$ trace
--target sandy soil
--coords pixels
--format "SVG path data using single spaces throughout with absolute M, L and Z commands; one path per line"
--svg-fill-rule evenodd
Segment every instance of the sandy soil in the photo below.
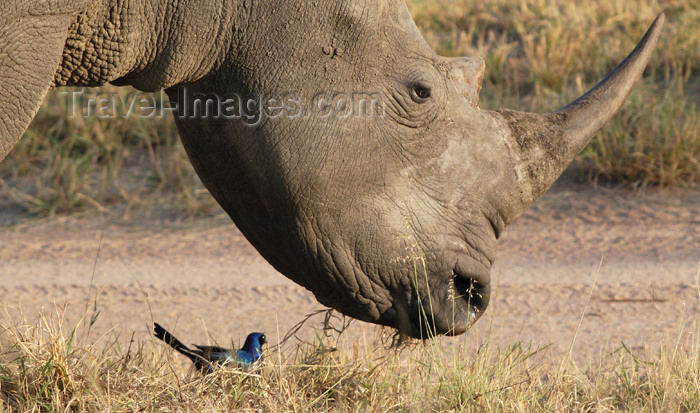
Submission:
M 471 332 L 458 338 L 439 338 L 441 346 L 465 346 L 470 352 L 486 339 L 504 343 L 520 340 L 537 346 L 552 344 L 551 349 L 567 351 L 577 330 L 574 352 L 581 357 L 595 356 L 620 347 L 621 342 L 632 348 L 651 347 L 695 331 L 700 298 L 697 282 L 700 260 L 700 193 L 696 191 L 648 194 L 578 186 L 570 182 L 561 182 L 510 228 L 500 242 L 498 259 L 491 274 L 496 292 L 488 311 Z M 265 331 L 273 343 L 307 314 L 321 307 L 307 291 L 287 280 L 267 264 L 224 216 L 181 223 L 154 218 L 141 222 L 88 215 L 29 222 L 0 229 L 0 302 L 6 306 L 6 322 L 20 322 L 20 314 L 30 322 L 40 313 L 67 304 L 66 319 L 69 324 L 83 314 L 88 298 L 100 293 L 96 303 L 101 312 L 92 330 L 96 336 L 110 332 L 146 340 L 153 319 L 170 328 L 187 342 L 217 341 L 221 344 L 238 343 L 252 330 Z M 350 334 L 367 337 L 382 334 L 374 325 L 355 323 Z M 313 322 L 302 329 L 300 336 L 314 335 Z

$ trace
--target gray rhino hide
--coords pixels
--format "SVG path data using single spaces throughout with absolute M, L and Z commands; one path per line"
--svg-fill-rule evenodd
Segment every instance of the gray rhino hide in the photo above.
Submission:
M 146 92 L 165 88 L 177 110 L 176 121 L 184 146 L 201 180 L 253 245 L 281 273 L 313 292 L 320 302 L 358 319 L 389 326 L 413 337 L 462 333 L 484 313 L 489 301 L 490 271 L 501 232 L 548 189 L 570 162 L 624 102 L 650 58 L 664 19 L 660 15 L 635 50 L 608 76 L 585 95 L 560 110 L 547 114 L 479 110 L 478 97 L 485 64 L 480 57 L 444 58 L 436 55 L 421 37 L 402 0 L 305 1 L 117 0 L 4 0 L 0 5 L 0 160 L 4 159 L 32 120 L 49 88 L 59 86 L 131 85 Z M 183 96 L 246 96 L 273 108 L 277 99 L 285 104 L 282 111 L 268 110 L 263 117 L 233 118 L 197 107 L 194 99 L 184 100 Z M 340 96 L 335 107 L 318 111 L 318 96 Z M 371 96 L 382 104 L 370 107 L 357 97 Z M 342 97 L 359 106 L 346 113 Z

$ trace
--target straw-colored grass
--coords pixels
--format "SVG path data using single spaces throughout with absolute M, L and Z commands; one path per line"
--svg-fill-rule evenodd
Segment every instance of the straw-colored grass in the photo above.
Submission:
M 700 410 L 700 357 L 697 340 L 689 348 L 671 340 L 657 350 L 634 353 L 623 345 L 594 365 L 577 365 L 565 356 L 546 355 L 552 362 L 542 363 L 544 350 L 532 349 L 519 342 L 501 347 L 487 340 L 477 352 L 446 352 L 436 340 L 393 348 L 385 344 L 338 346 L 343 330 L 327 335 L 320 330 L 316 339 L 308 343 L 286 341 L 285 345 L 267 350 L 264 365 L 258 371 L 246 372 L 225 368 L 205 377 L 182 362 L 183 358 L 154 338 L 122 346 L 122 340 L 114 334 L 89 332 L 89 321 L 66 326 L 61 310 L 31 322 L 6 319 L 0 323 L 0 409 L 16 411 L 267 411 L 359 411 L 393 412 L 402 411 L 660 411 L 679 412 Z

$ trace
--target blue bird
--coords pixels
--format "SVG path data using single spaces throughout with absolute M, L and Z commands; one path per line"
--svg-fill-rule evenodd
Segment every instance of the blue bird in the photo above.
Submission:
M 190 349 L 170 333 L 157 323 L 154 323 L 154 336 L 160 339 L 180 353 L 189 358 L 202 373 L 207 374 L 213 372 L 213 366 L 218 365 L 234 364 L 241 368 L 246 369 L 258 361 L 262 362 L 263 358 L 262 353 L 262 346 L 267 343 L 266 337 L 263 333 L 255 332 L 248 335 L 242 349 L 235 350 L 216 346 L 208 346 L 194 345 L 197 349 Z

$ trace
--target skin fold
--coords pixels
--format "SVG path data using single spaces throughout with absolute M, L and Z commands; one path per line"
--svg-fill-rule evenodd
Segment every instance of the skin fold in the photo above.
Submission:
M 491 267 L 501 232 L 546 191 L 578 153 L 624 102 L 650 58 L 664 21 L 661 14 L 633 52 L 616 69 L 588 93 L 560 110 L 547 114 L 480 110 L 477 103 L 485 66 L 481 57 L 445 58 L 436 55 L 421 36 L 402 0 L 289 2 L 100 0 L 91 2 L 46 0 L 26 3 L 12 0 L 0 7 L 0 161 L 9 153 L 35 114 L 47 90 L 56 86 L 131 85 L 146 92 L 165 89 L 171 100 L 178 129 L 193 166 L 207 188 L 257 250 L 281 273 L 313 292 L 319 302 L 364 321 L 390 326 L 413 337 L 463 333 L 488 308 Z M 20 73 L 37 73 L 28 81 L 20 82 Z

